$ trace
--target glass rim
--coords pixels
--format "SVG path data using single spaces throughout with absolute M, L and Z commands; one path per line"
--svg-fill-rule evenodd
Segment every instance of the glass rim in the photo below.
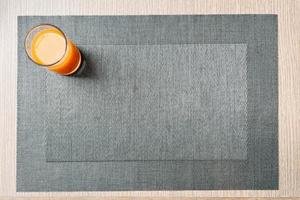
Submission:
M 26 36 L 24 42 L 24 47 L 28 58 L 34 63 L 40 66 L 45 67 L 50 67 L 58 63 L 63 59 L 66 54 L 67 50 L 67 38 L 64 32 L 58 27 L 52 24 L 48 23 L 43 23 L 32 27 L 28 32 L 27 30 Z M 37 62 L 32 58 L 30 52 L 29 54 L 28 50 L 26 46 L 26 43 L 31 32 L 36 29 L 43 26 L 49 26 L 54 28 L 58 30 L 62 35 L 65 41 L 65 49 L 64 53 L 61 58 L 54 62 L 55 63 L 46 64 L 42 64 Z

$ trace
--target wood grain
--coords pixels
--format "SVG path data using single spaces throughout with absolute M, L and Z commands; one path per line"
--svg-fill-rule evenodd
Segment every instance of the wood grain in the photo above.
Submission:
M 41 197 L 48 199 L 52 197 L 62 197 L 56 199 L 63 199 L 68 196 L 76 197 L 80 196 L 89 199 L 95 196 L 102 197 L 106 199 L 143 199 L 193 199 L 197 197 L 229 197 L 300 197 L 300 191 L 300 0 L 294 0 L 169 0 L 53 0 L 25 0 L 21 1 L 15 0 L 0 0 L 0 64 L 0 141 L 0 196 L 24 198 Z M 251 190 L 235 191 L 150 191 L 144 192 L 140 191 L 128 192 L 86 192 L 16 193 L 16 87 L 17 65 L 17 15 L 137 15 L 159 14 L 278 14 L 279 32 L 279 129 L 279 147 L 280 189 L 271 191 L 255 191 Z

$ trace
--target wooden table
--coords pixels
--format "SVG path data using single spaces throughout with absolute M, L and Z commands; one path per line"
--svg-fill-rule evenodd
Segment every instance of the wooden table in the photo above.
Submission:
M 123 199 L 162 199 L 166 198 L 183 199 L 189 199 L 195 197 L 232 197 L 300 197 L 300 0 L 173 0 L 58 0 L 0 0 L 0 45 L 1 49 L 0 58 L 0 132 L 0 197 L 15 197 L 22 198 L 39 197 L 44 200 L 53 197 L 60 199 L 66 199 L 61 197 L 71 196 L 77 199 L 84 196 L 88 199 L 98 196 L 107 199 L 115 199 L 119 197 Z M 16 193 L 16 114 L 17 40 L 17 16 L 22 15 L 152 15 L 154 14 L 167 15 L 172 14 L 278 14 L 279 32 L 279 153 L 280 182 L 279 190 L 267 191 L 241 190 L 229 191 L 166 191 L 102 192 L 75 192 L 27 193 Z

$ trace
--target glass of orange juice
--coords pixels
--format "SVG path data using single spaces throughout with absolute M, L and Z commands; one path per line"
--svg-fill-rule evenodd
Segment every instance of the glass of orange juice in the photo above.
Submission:
M 33 62 L 54 72 L 63 75 L 70 75 L 74 74 L 79 71 L 79 68 L 81 68 L 82 58 L 81 54 L 78 48 L 74 45 L 72 41 L 66 37 L 62 30 L 55 26 L 50 24 L 42 24 L 32 28 L 27 34 L 25 40 L 25 46 L 26 52 L 29 57 Z

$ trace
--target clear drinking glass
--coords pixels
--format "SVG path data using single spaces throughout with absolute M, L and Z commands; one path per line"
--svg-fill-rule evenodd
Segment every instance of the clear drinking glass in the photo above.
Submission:
M 28 56 L 32 61 L 38 65 L 46 68 L 49 70 L 62 75 L 69 75 L 73 74 L 79 70 L 82 60 L 81 54 L 79 50 L 73 43 L 70 39 L 68 39 L 62 30 L 55 26 L 50 24 L 42 24 L 32 28 L 27 34 L 25 40 L 25 49 Z

